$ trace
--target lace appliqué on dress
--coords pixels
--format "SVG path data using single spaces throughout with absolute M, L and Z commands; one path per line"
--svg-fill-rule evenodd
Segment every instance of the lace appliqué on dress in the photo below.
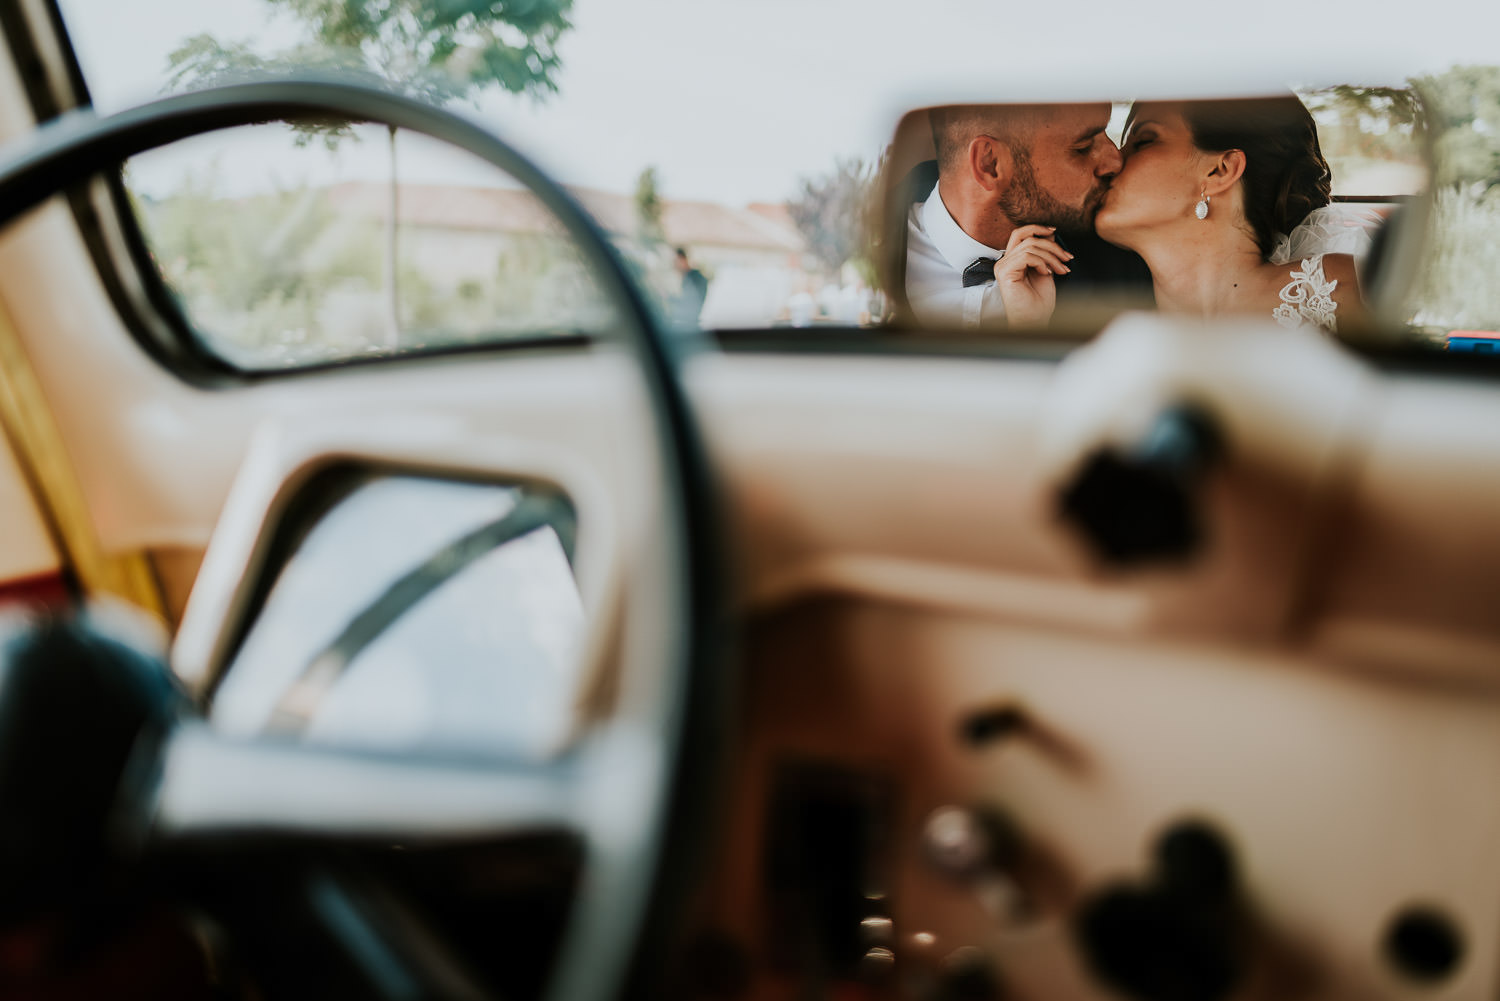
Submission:
M 1318 254 L 1302 260 L 1300 269 L 1290 271 L 1291 280 L 1280 292 L 1281 305 L 1273 309 L 1273 316 L 1282 327 L 1293 329 L 1314 326 L 1329 334 L 1336 333 L 1335 302 L 1331 296 L 1338 284 L 1337 280 L 1328 280 L 1323 273 L 1323 254 Z

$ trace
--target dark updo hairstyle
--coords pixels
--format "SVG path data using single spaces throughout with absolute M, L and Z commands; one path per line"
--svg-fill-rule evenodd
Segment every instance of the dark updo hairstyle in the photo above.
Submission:
M 1313 209 L 1328 205 L 1331 199 L 1331 173 L 1321 150 L 1316 125 L 1309 111 L 1298 98 L 1289 94 L 1283 97 L 1183 102 L 1179 107 L 1196 147 L 1203 152 L 1220 153 L 1235 149 L 1243 151 L 1247 163 L 1242 179 L 1244 190 L 1244 211 L 1263 259 L 1268 259 L 1279 234 L 1289 234 Z

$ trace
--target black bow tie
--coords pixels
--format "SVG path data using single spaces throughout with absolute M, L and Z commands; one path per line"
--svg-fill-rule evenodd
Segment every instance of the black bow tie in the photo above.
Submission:
M 962 287 L 967 288 L 974 286 L 987 284 L 994 281 L 994 266 L 998 258 L 980 257 L 970 263 L 962 272 Z

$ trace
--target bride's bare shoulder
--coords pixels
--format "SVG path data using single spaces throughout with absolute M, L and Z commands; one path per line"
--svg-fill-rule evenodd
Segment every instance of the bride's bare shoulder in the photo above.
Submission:
M 1332 297 L 1337 305 L 1340 319 L 1363 318 L 1367 311 L 1354 257 L 1348 254 L 1326 254 L 1323 259 L 1323 272 L 1326 279 L 1337 283 L 1332 293 Z
M 1347 286 L 1351 289 L 1357 289 L 1359 285 L 1354 256 L 1347 254 L 1334 254 L 1330 253 L 1323 256 L 1323 270 L 1325 278 L 1339 282 L 1340 290 Z

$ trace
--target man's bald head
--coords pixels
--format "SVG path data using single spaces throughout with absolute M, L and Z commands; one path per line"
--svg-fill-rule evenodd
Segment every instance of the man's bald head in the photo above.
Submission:
M 966 171 L 969 144 L 977 137 L 987 136 L 1000 140 L 1018 155 L 1025 156 L 1029 153 L 1031 140 L 1039 118 L 1046 110 L 1032 105 L 991 105 L 948 106 L 932 109 L 929 113 L 940 177 L 956 177 L 962 171 Z

